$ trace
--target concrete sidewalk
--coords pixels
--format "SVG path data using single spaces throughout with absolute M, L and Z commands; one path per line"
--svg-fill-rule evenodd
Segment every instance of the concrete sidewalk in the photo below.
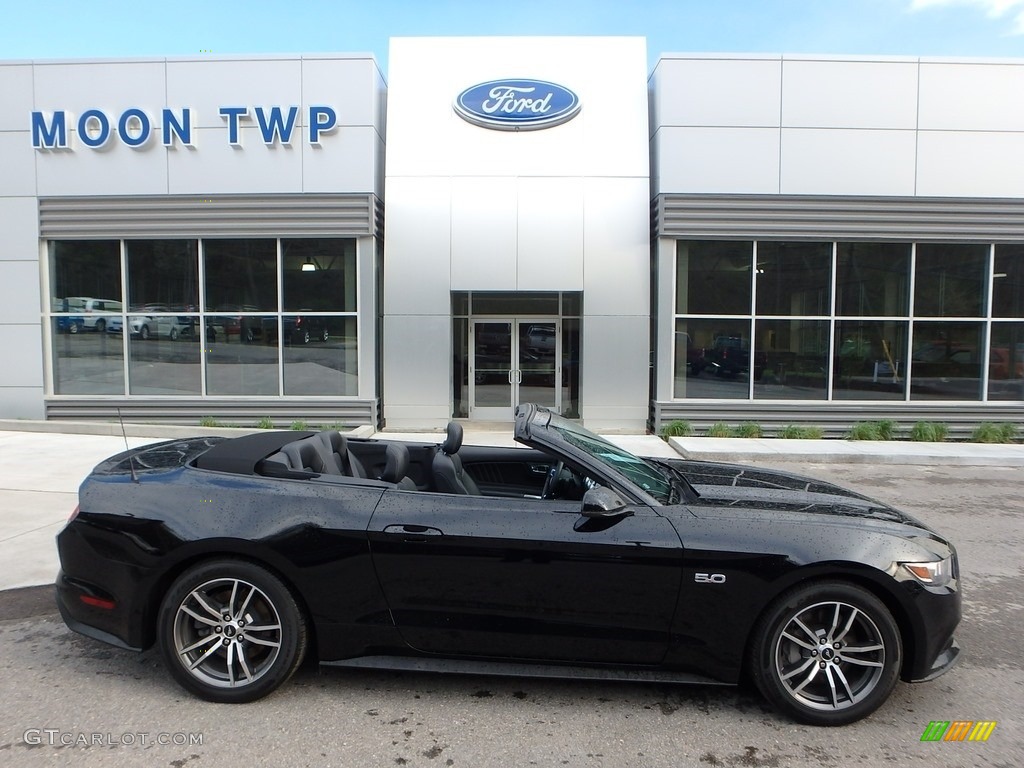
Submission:
M 50 423 L 14 424 L 5 421 L 0 432 L 0 589 L 52 583 L 58 567 L 54 538 L 76 506 L 78 486 L 98 462 L 125 449 L 125 440 L 117 425 L 85 425 L 90 434 L 53 431 L 78 427 Z M 987 445 L 956 443 L 929 444 L 898 442 L 871 443 L 836 440 L 809 441 L 770 439 L 757 440 L 700 438 L 674 438 L 668 443 L 653 435 L 608 435 L 609 440 L 638 455 L 746 462 L 787 461 L 806 463 L 836 462 L 1024 466 L 1024 445 Z M 164 426 L 126 425 L 128 445 L 134 447 L 165 439 L 211 433 L 238 435 L 254 431 Z M 468 431 L 464 439 L 467 444 L 512 446 L 512 431 Z M 401 433 L 383 432 L 373 435 L 381 439 L 442 442 L 443 433 Z M 373 430 L 360 427 L 357 436 L 369 436 Z

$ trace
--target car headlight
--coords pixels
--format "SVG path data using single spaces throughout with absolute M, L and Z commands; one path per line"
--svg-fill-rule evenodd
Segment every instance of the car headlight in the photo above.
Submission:
M 916 579 L 925 585 L 939 587 L 946 586 L 952 579 L 954 575 L 953 557 L 951 556 L 942 560 L 925 562 L 906 562 L 900 563 L 901 568 L 908 572 Z

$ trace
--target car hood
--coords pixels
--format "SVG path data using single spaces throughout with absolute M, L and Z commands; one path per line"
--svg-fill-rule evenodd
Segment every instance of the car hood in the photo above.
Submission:
M 688 505 L 690 512 L 699 517 L 719 516 L 732 510 L 738 514 L 765 513 L 777 515 L 802 515 L 866 519 L 909 526 L 932 532 L 930 528 L 911 516 L 889 505 L 836 485 L 817 479 L 781 471 L 731 464 L 682 460 L 666 461 L 684 474 L 700 495 L 699 501 Z

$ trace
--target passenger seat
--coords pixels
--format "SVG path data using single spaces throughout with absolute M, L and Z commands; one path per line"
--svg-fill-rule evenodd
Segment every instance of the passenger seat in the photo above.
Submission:
M 337 431 L 324 431 L 309 439 L 318 441 L 323 460 L 328 472 L 332 474 L 339 474 L 359 478 L 367 478 L 368 474 L 364 466 L 358 458 L 348 449 L 346 437 Z

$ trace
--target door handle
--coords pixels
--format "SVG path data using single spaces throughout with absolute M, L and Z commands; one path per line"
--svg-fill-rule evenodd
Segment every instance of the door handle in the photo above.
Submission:
M 515 384 L 517 384 L 517 385 L 522 383 L 522 372 L 519 368 L 515 370 L 516 378 Z
M 427 537 L 432 536 L 440 536 L 444 533 L 439 529 L 433 527 L 413 524 L 392 524 L 385 527 L 383 533 L 393 535 L 400 535 L 404 536 L 406 541 L 415 542 L 419 542 L 426 541 Z

